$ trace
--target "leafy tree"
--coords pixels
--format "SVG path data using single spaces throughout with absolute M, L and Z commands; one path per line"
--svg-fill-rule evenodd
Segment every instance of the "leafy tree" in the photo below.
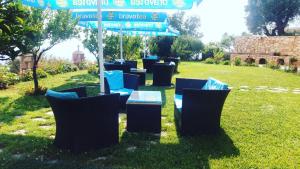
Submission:
M 185 12 L 181 11 L 179 12 L 177 12 L 172 15 L 169 18 L 168 16 L 169 22 L 169 24 L 181 33 L 181 34 L 185 33 L 184 24 L 184 18 Z
M 78 31 L 75 29 L 76 21 L 72 19 L 70 12 L 65 10 L 51 11 L 47 10 L 35 9 L 31 8 L 30 11 L 30 15 L 26 18 L 25 23 L 26 25 L 25 34 L 22 45 L 18 46 L 23 53 L 31 53 L 33 60 L 33 67 L 32 67 L 34 86 L 34 94 L 39 94 L 39 87 L 37 73 L 37 67 L 40 60 L 45 53 L 46 52 L 61 42 L 77 35 Z
M 202 37 L 202 33 L 198 31 L 201 25 L 199 16 L 187 16 L 186 17 L 185 12 L 181 11 L 181 12 L 174 13 L 173 15 L 169 17 L 169 21 L 170 25 L 180 32 L 181 35 L 188 35 L 200 38 Z
M 113 34 L 109 34 L 106 32 L 104 32 L 104 37 L 103 41 L 104 45 L 104 58 L 110 60 L 112 60 L 120 58 L 120 39 L 119 35 Z M 125 59 L 133 59 L 139 56 L 139 51 L 141 47 L 142 39 L 139 37 L 133 37 L 123 36 L 123 55 Z M 97 55 L 98 51 L 98 43 L 97 36 L 98 32 L 97 29 L 86 29 L 84 30 L 85 34 L 85 38 L 83 42 L 84 47 L 88 49 L 95 57 L 98 62 L 99 67 L 99 63 Z
M 193 36 L 199 38 L 200 38 L 204 35 L 199 31 L 199 29 L 201 25 L 200 21 L 200 17 L 196 16 L 189 16 L 185 22 L 184 21 L 185 32 L 184 34 Z
M 161 57 L 170 57 L 171 55 L 171 47 L 175 38 L 173 37 L 164 36 L 160 36 L 158 37 L 152 37 L 150 40 L 149 47 L 150 45 L 150 50 L 152 54 L 156 54 Z
M 192 60 L 195 55 L 200 53 L 200 52 L 204 47 L 203 43 L 197 38 L 196 38 L 189 36 L 179 36 L 174 42 L 171 48 L 172 56 L 176 57 L 180 57 L 183 60 Z
M 150 38 L 148 46 L 149 46 L 150 54 L 157 54 L 159 50 L 158 46 L 156 42 L 156 38 Z
M 112 60 L 119 59 L 120 57 L 120 40 L 119 35 L 112 34 L 110 35 L 106 35 L 104 39 L 104 45 L 105 43 L 104 50 L 104 55 L 105 59 Z M 124 47 L 124 38 L 123 40 L 123 57 L 125 52 Z
M 185 35 L 190 36 L 197 38 L 201 38 L 203 33 L 199 32 L 200 24 L 200 18 L 197 16 L 186 16 L 186 13 L 181 11 L 181 12 L 174 13 L 173 15 L 169 17 L 169 22 L 172 27 L 179 31 L 181 35 Z M 171 47 L 176 37 L 154 37 L 156 38 L 151 38 L 149 48 L 150 46 L 150 49 L 151 53 L 156 54 L 161 57 L 167 57 L 171 56 Z
M 99 60 L 98 56 L 97 58 L 99 48 L 98 47 L 98 43 L 97 34 L 98 30 L 96 29 L 84 29 L 85 37 L 85 39 L 83 41 L 83 46 L 89 50 L 93 55 L 97 61 L 98 66 L 100 65 Z
M 214 57 L 215 55 L 216 54 L 220 52 L 223 52 L 223 48 L 221 47 L 220 46 L 218 43 L 210 43 L 204 47 L 202 55 L 203 58 L 202 59 L 204 60 L 208 58 Z
M 13 60 L 22 53 L 18 47 L 18 46 L 22 44 L 24 35 L 25 35 L 24 29 L 26 29 L 24 23 L 24 18 L 27 18 L 28 14 L 28 10 L 27 10 L 20 4 L 12 0 L 1 0 L 0 3 L 0 45 L 0 60 Z
M 140 54 L 140 51 L 142 47 L 142 38 L 137 36 L 135 37 L 124 36 L 123 39 L 123 52 L 124 58 L 126 58 L 128 60 L 132 60 L 138 58 Z
M 235 38 L 233 35 L 229 35 L 228 33 L 224 33 L 222 37 L 220 42 L 220 46 L 227 51 L 230 52 L 233 47 Z
M 247 20 L 247 24 L 249 31 L 255 34 L 264 34 L 268 36 L 281 36 L 286 34 L 284 29 L 288 26 L 289 21 L 293 20 L 299 13 L 300 9 L 300 0 L 248 0 L 248 4 L 246 7 L 246 12 L 248 12 Z

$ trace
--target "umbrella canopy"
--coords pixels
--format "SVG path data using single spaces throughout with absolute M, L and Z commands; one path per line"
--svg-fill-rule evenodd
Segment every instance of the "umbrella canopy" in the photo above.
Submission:
M 102 9 L 179 9 L 183 10 L 187 9 L 191 9 L 194 3 L 199 3 L 203 0 L 101 0 L 102 1 L 101 6 Z M 44 8 L 49 7 L 52 9 L 97 9 L 97 3 L 99 0 L 22 0 L 22 3 L 29 6 L 36 7 Z
M 100 62 L 100 92 L 104 94 L 104 76 L 103 51 L 102 24 L 102 9 L 171 9 L 175 10 L 186 9 L 191 9 L 194 3 L 198 4 L 203 0 L 22 0 L 22 4 L 33 7 L 44 8 L 49 7 L 52 9 L 97 9 L 98 32 L 98 42 L 99 50 L 98 55 Z

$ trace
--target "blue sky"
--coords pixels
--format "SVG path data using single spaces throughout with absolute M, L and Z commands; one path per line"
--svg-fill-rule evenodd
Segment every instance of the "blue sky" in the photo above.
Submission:
M 246 22 L 245 17 L 246 17 L 245 8 L 246 3 L 247 5 L 247 0 L 204 0 L 198 7 L 194 7 L 193 9 L 189 11 L 189 15 L 196 15 L 200 16 L 201 20 L 201 25 L 200 30 L 204 36 L 202 39 L 203 42 L 206 43 L 214 41 L 219 41 L 224 33 L 226 32 L 230 34 L 239 35 L 243 32 L 247 32 Z M 94 60 L 94 56 L 88 52 L 85 48 L 84 50 L 80 40 L 75 39 L 71 39 L 60 44 L 56 46 L 46 53 L 49 56 L 60 57 L 71 60 L 72 56 L 72 52 L 76 50 L 78 45 L 80 46 L 80 50 L 84 51 L 85 55 L 88 60 Z

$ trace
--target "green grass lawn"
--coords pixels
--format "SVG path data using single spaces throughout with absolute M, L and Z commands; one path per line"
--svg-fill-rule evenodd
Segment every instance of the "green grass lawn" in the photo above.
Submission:
M 31 82 L 17 84 L 9 89 L 0 91 L 0 168 L 35 168 L 54 168 L 58 169 L 77 168 L 84 168 L 88 169 L 97 168 L 134 168 L 151 169 L 184 168 L 188 169 L 201 168 L 300 168 L 300 94 L 296 94 L 292 91 L 300 87 L 300 76 L 258 67 L 238 67 L 215 65 L 208 65 L 192 62 L 182 62 L 179 67 L 180 73 L 173 77 L 174 83 L 176 77 L 195 78 L 204 78 L 213 77 L 229 84 L 232 88 L 223 109 L 221 121 L 222 130 L 218 136 L 203 136 L 183 138 L 178 135 L 175 127 L 173 113 L 173 100 L 174 88 L 167 88 L 146 86 L 139 89 L 144 90 L 157 90 L 162 92 L 163 99 L 162 122 L 162 132 L 160 136 L 144 133 L 138 134 L 125 132 L 126 116 L 121 114 L 120 133 L 120 144 L 109 148 L 77 155 L 56 149 L 52 144 L 55 131 L 55 122 L 48 104 L 44 97 L 24 96 L 24 89 L 33 86 Z M 42 86 L 58 90 L 83 85 L 93 85 L 97 83 L 97 77 L 88 75 L 86 71 L 80 71 L 51 77 L 41 80 Z M 270 89 L 279 87 L 288 90 L 283 92 L 271 92 Z M 95 95 L 98 87 L 89 87 L 89 95 Z M 257 90 L 258 86 L 267 86 L 268 89 Z M 151 77 L 147 76 L 147 85 L 151 84 Z

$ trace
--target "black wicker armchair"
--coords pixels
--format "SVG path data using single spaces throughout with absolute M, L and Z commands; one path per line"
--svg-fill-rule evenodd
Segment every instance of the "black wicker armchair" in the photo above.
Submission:
M 130 64 L 122 63 L 123 64 L 116 62 L 114 63 L 106 63 L 104 64 L 105 70 L 109 71 L 114 70 L 121 70 L 125 73 L 130 73 L 131 64 L 130 66 Z
M 159 59 L 145 58 L 143 60 L 143 69 L 146 69 L 147 73 L 152 73 L 153 68 L 152 68 L 155 63 L 159 62 Z
M 120 93 L 120 108 L 124 110 L 125 108 L 126 110 L 126 103 L 130 95 L 133 90 L 138 90 L 139 84 L 139 77 L 138 75 L 123 73 L 123 88 L 119 90 L 112 90 L 110 86 L 107 78 L 105 76 L 105 92 L 106 94 L 115 93 Z
M 68 149 L 74 152 L 81 152 L 106 147 L 119 143 L 119 126 L 118 119 L 120 94 L 114 94 L 91 97 L 86 97 L 86 89 L 84 87 L 61 91 L 64 92 L 76 92 L 79 97 L 78 99 L 61 99 L 47 95 L 46 97 L 53 111 L 56 124 L 56 132 L 54 141 L 54 145 L 62 149 Z
M 176 81 L 175 97 L 174 110 L 174 114 L 177 128 L 179 132 L 183 135 L 211 134 L 217 133 L 220 128 L 220 122 L 221 114 L 225 100 L 230 91 L 229 89 L 223 90 L 203 90 L 202 87 L 206 84 L 207 80 L 177 78 Z
M 178 73 L 178 66 L 180 62 L 180 58 L 179 58 L 168 57 L 164 59 L 164 62 L 167 63 L 174 62 L 175 64 L 175 68 L 174 72 L 177 73 Z
M 131 61 L 127 60 L 126 62 L 125 60 L 125 64 L 129 65 L 130 68 L 135 68 L 136 70 L 137 66 L 137 61 Z
M 171 84 L 173 73 L 174 73 L 175 65 L 173 65 L 165 63 L 157 63 L 152 66 L 153 74 L 153 85 L 156 86 L 170 86 L 173 84 Z

